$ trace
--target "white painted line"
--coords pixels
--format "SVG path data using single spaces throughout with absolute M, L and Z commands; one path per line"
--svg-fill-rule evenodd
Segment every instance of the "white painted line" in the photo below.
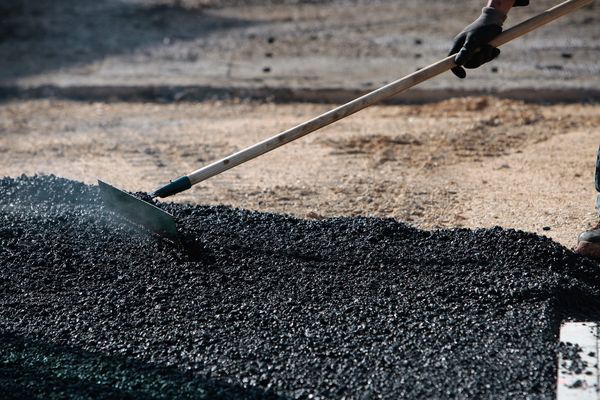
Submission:
M 565 357 L 563 353 L 559 354 L 558 365 L 557 400 L 600 400 L 600 385 L 598 364 L 599 342 L 598 336 L 600 332 L 598 323 L 592 322 L 567 322 L 562 325 L 560 331 L 560 341 L 573 351 L 568 353 L 577 357 Z M 574 352 L 577 345 L 582 351 Z

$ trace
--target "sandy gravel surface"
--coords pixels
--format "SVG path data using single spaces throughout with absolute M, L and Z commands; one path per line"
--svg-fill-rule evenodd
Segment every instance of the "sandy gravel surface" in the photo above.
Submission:
M 596 150 L 599 144 L 600 108 L 596 105 L 566 105 L 542 106 L 492 98 L 468 98 L 421 106 L 386 106 L 374 107 L 212 179 L 171 199 L 199 204 L 222 204 L 313 218 L 346 215 L 388 216 L 425 228 L 454 227 L 487 227 L 498 225 L 531 231 L 548 236 L 567 246 L 573 246 L 579 231 L 595 222 L 593 176 Z M 304 104 L 275 105 L 243 102 L 182 104 L 83 103 L 44 100 L 3 103 L 0 107 L 0 170 L 2 175 L 13 176 L 38 173 L 52 174 L 93 183 L 98 177 L 126 189 L 149 191 L 171 179 L 290 127 L 326 110 L 331 106 Z
M 461 1 L 459 6 L 447 1 L 393 0 L 365 1 L 361 0 L 309 1 L 110 0 L 100 2 L 92 0 L 35 1 L 5 0 L 0 7 L 0 59 L 4 60 L 0 69 L 0 85 L 4 87 L 80 87 L 79 96 L 86 95 L 85 87 L 126 86 L 135 90 L 146 87 L 165 87 L 280 88 L 321 90 L 327 88 L 367 90 L 412 72 L 445 56 L 452 37 L 477 16 L 484 0 Z M 448 91 L 492 90 L 497 92 L 518 91 L 520 96 L 536 94 L 531 89 L 559 90 L 576 97 L 581 93 L 572 90 L 598 91 L 600 81 L 600 13 L 596 4 L 506 46 L 504 53 L 498 61 L 473 73 L 469 80 L 461 81 L 448 74 L 424 84 L 420 89 Z M 507 27 L 559 2 L 552 0 L 537 0 L 532 7 L 513 9 Z

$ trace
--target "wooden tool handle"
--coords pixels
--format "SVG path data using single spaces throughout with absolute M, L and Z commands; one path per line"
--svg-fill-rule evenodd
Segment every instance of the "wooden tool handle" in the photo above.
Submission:
M 449 56 L 427 67 L 375 90 L 308 121 L 263 141 L 195 171 L 179 179 L 188 178 L 191 185 L 198 183 L 297 139 L 346 117 L 376 103 L 402 92 L 418 84 L 449 70 L 455 66 L 454 56 Z M 556 19 L 572 12 L 593 2 L 593 0 L 568 0 L 505 31 L 492 41 L 492 45 L 497 47 L 507 43 Z
M 495 47 L 499 47 L 542 26 L 547 24 L 561 17 L 571 13 L 585 6 L 592 4 L 594 0 L 570 0 L 559 4 L 501 33 L 501 34 L 489 43 Z

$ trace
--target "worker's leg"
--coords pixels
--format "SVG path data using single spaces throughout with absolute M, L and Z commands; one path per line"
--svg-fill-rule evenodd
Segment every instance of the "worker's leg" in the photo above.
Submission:
M 576 252 L 586 256 L 600 260 L 600 223 L 594 229 L 581 233 L 579 237 Z M 600 149 L 599 147 L 597 157 L 595 175 L 595 186 L 598 193 L 596 207 L 600 215 Z

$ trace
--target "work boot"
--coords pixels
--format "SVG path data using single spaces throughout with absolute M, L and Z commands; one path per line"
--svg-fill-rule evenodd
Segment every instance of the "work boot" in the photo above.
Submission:
M 584 232 L 579 235 L 578 242 L 575 252 L 590 258 L 600 261 L 600 222 L 594 229 L 590 230 Z

